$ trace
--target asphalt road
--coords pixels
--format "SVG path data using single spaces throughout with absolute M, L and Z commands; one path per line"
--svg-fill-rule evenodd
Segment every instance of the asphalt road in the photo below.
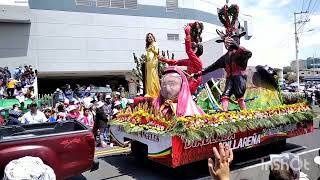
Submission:
M 172 169 L 148 160 L 140 160 L 136 159 L 130 155 L 114 149 L 113 153 L 107 155 L 103 157 L 103 152 L 98 158 L 100 165 L 99 170 L 92 172 L 86 172 L 79 176 L 70 179 L 73 180 L 110 180 L 108 179 L 117 180 L 128 180 L 132 179 L 151 180 L 174 179 L 210 179 L 207 166 L 207 161 L 203 161 L 187 165 L 176 169 Z M 320 176 L 320 166 L 316 165 L 313 160 L 315 156 L 319 156 L 320 138 L 320 131 L 318 128 L 312 133 L 301 136 L 288 139 L 286 147 L 282 147 L 275 145 L 259 148 L 253 150 L 251 149 L 235 153 L 235 159 L 231 168 L 232 170 L 231 179 L 237 180 L 244 179 L 251 180 L 262 179 L 260 180 L 268 179 L 269 170 L 268 169 L 269 154 L 278 154 L 282 152 L 291 152 L 299 154 L 301 160 L 306 166 L 302 168 L 302 171 L 307 174 L 310 180 L 317 180 Z M 320 115 L 320 109 L 317 108 L 316 110 Z

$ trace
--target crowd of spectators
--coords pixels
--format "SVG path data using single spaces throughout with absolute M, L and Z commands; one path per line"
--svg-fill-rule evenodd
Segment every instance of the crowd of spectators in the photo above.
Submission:
M 4 114 L 0 116 L 0 124 L 5 125 L 9 125 L 30 124 L 63 121 L 78 121 L 89 127 L 93 131 L 96 136 L 97 146 L 107 147 L 108 143 L 112 146 L 110 142 L 108 121 L 110 121 L 121 109 L 125 109 L 129 105 L 133 105 L 133 99 L 128 99 L 124 87 L 120 85 L 117 91 L 113 91 L 109 85 L 107 85 L 103 88 L 104 92 L 95 92 L 96 88 L 92 85 L 87 87 L 76 85 L 73 90 L 69 84 L 65 84 L 64 88 L 57 88 L 52 97 L 52 103 L 44 103 L 39 106 L 34 102 L 28 106 L 28 112 L 24 113 L 22 107 L 16 103 L 8 112 L 8 117 L 5 119 Z M 3 107 L 0 111 L 4 111 Z
M 36 97 L 34 93 L 34 84 L 36 77 L 37 72 L 33 70 L 32 66 L 24 66 L 24 69 L 20 66 L 15 69 L 13 73 L 12 74 L 8 68 L 9 67 L 0 67 L 0 100 L 3 99 L 17 99 L 19 102 L 21 107 L 24 108 L 24 103 L 26 99 L 30 99 L 34 100 Z

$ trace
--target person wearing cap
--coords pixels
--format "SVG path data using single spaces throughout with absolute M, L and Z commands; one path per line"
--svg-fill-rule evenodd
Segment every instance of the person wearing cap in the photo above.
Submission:
M 17 89 L 16 90 L 15 95 L 17 100 L 19 101 L 21 109 L 24 109 L 25 95 L 22 90 L 21 88 Z
M 120 112 L 121 106 L 121 105 L 120 101 L 115 101 L 114 103 L 114 107 L 112 111 L 113 113 L 113 117 L 117 117 L 115 116 Z
M 107 94 L 106 93 L 104 101 L 107 103 L 109 101 L 111 104 L 112 99 L 111 95 Z
M 30 111 L 24 114 L 22 118 L 22 123 L 27 124 L 32 124 L 48 122 L 48 120 L 43 112 L 42 112 L 38 110 L 37 109 L 37 105 L 36 103 L 32 103 L 31 105 L 30 103 Z
M 57 103 L 62 102 L 64 102 L 65 97 L 62 91 L 58 88 L 57 88 L 55 92 L 54 92 L 52 97 L 53 101 L 53 107 L 55 107 Z
M 68 113 L 66 117 L 67 120 L 75 120 L 73 121 L 78 120 L 80 119 L 80 113 L 78 107 L 75 105 L 70 105 L 67 109 Z
M 107 117 L 107 121 L 113 120 L 112 119 L 113 114 L 112 110 L 112 106 L 113 106 L 111 97 L 110 95 L 106 95 L 106 102 L 104 106 L 103 107 L 105 114 L 106 112 Z M 105 129 L 104 133 L 104 137 L 106 142 L 110 142 L 109 134 L 110 132 L 110 128 L 109 130 L 110 126 L 108 124 L 107 127 Z
M 105 103 L 98 101 L 96 104 L 96 125 L 100 131 L 101 132 L 100 136 L 100 140 L 102 140 L 99 142 L 101 147 L 106 147 L 107 145 L 106 141 L 107 139 L 106 135 L 107 131 L 108 114 L 107 113 L 105 110 Z
M 132 109 L 134 106 L 134 99 L 128 99 L 127 101 L 128 107 L 129 105 Z

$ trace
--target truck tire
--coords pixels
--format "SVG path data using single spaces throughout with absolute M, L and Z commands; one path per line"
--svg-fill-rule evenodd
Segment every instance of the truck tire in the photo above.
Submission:
M 279 141 L 275 144 L 282 149 L 283 148 L 285 148 L 286 144 L 286 139 L 283 139 Z
M 0 169 L 0 179 L 3 179 L 4 175 L 4 169 Z
M 144 144 L 137 141 L 133 141 L 132 143 L 131 141 L 131 151 L 132 155 L 139 159 L 146 159 L 148 154 L 148 149 L 147 145 Z

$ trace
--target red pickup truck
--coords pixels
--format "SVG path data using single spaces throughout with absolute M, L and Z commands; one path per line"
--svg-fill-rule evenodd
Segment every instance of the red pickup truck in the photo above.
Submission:
M 40 157 L 44 163 L 51 167 L 54 171 L 58 180 L 68 178 L 82 173 L 88 170 L 94 170 L 98 169 L 99 164 L 94 161 L 95 146 L 95 142 L 93 134 L 87 127 L 78 122 L 72 121 L 68 121 L 64 122 L 36 124 L 16 126 L 0 126 L 0 175 L 3 175 L 4 167 L 12 160 L 27 156 Z

